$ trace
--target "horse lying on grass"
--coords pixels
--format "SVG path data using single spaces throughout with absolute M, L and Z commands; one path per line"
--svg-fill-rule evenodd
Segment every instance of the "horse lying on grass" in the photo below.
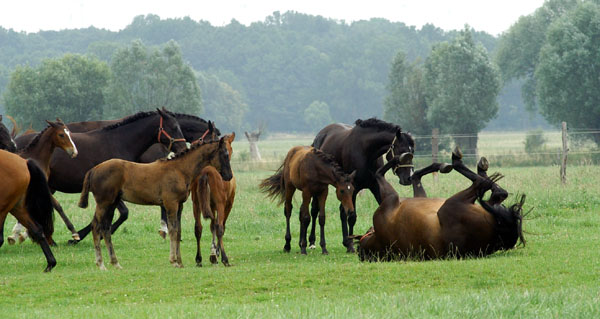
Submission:
M 471 186 L 447 199 L 421 197 L 401 199 L 392 187 L 384 179 L 385 172 L 401 159 L 397 157 L 379 170 L 376 177 L 380 184 L 383 200 L 373 216 L 373 227 L 359 239 L 359 259 L 368 261 L 400 259 L 414 257 L 424 259 L 433 259 L 450 257 L 485 256 L 499 250 L 513 249 L 519 240 L 525 245 L 522 229 L 522 208 L 526 195 L 518 196 L 517 203 L 507 208 L 501 203 L 509 194 L 495 183 L 503 176 L 496 173 L 489 177 L 485 172 L 487 161 L 481 161 L 479 167 L 480 175 L 470 171 L 461 161 L 462 155 L 458 149 L 453 153 L 452 168 L 474 182 Z M 489 190 L 493 191 L 488 201 L 483 201 L 483 196 Z M 481 204 L 476 206 L 475 199 Z
M 353 214 L 354 210 L 353 199 L 354 188 L 353 181 L 356 173 L 346 174 L 337 163 L 333 157 L 312 147 L 302 146 L 297 146 L 290 149 L 282 165 L 274 175 L 262 181 L 259 187 L 272 198 L 279 197 L 279 204 L 285 202 L 284 213 L 286 217 L 286 230 L 284 251 L 289 252 L 291 248 L 290 220 L 292 209 L 292 201 L 295 190 L 299 188 L 302 192 L 302 204 L 300 210 L 300 242 L 301 254 L 306 254 L 307 240 L 307 232 L 311 217 L 309 210 L 310 201 L 312 197 L 317 199 L 319 208 L 320 244 L 323 254 L 328 254 L 326 247 L 324 228 L 325 224 L 325 204 L 328 193 L 328 184 L 336 187 L 336 195 L 345 213 Z
M 166 210 L 168 223 L 170 242 L 170 263 L 176 267 L 183 267 L 180 253 L 181 225 L 181 215 L 184 203 L 187 199 L 192 181 L 198 177 L 205 166 L 210 165 L 219 170 L 223 179 L 228 182 L 232 177 L 226 138 L 222 138 L 217 141 L 197 144 L 167 160 L 160 160 L 147 164 L 138 163 L 117 159 L 112 159 L 95 166 L 86 174 L 80 199 L 79 206 L 83 208 L 87 208 L 89 192 L 93 193 L 96 203 L 96 209 L 92 223 L 92 231 L 96 256 L 96 265 L 102 270 L 106 269 L 103 262 L 100 247 L 100 236 L 104 238 L 112 265 L 117 268 L 121 268 L 117 260 L 111 240 L 111 223 L 116 206 L 121 200 L 137 204 L 162 206 Z

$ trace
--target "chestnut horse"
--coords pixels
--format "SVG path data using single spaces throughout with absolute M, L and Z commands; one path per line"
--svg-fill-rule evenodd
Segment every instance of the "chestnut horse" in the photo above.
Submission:
M 80 199 L 79 206 L 83 208 L 87 208 L 89 192 L 93 192 L 96 203 L 96 208 L 92 224 L 92 231 L 96 256 L 96 265 L 102 270 L 106 269 L 103 262 L 100 247 L 100 235 L 104 238 L 112 265 L 117 268 L 121 268 L 117 260 L 111 240 L 111 223 L 117 203 L 122 200 L 137 204 L 163 206 L 167 213 L 170 242 L 170 262 L 176 267 L 183 267 L 180 250 L 181 228 L 180 228 L 183 205 L 189 195 L 191 182 L 198 177 L 202 169 L 207 165 L 211 165 L 219 170 L 224 180 L 231 180 L 232 176 L 226 141 L 223 137 L 221 140 L 205 143 L 200 143 L 168 160 L 161 160 L 146 164 L 137 163 L 113 158 L 94 167 L 86 174 Z
M 336 187 L 336 195 L 345 213 L 353 213 L 354 209 L 353 199 L 354 189 L 353 183 L 356 173 L 346 174 L 333 157 L 312 147 L 302 146 L 296 146 L 289 150 L 283 163 L 274 175 L 263 180 L 259 186 L 271 198 L 279 198 L 279 204 L 285 202 L 284 211 L 286 218 L 286 230 L 284 251 L 289 252 L 291 247 L 290 220 L 292 209 L 292 201 L 295 190 L 299 188 L 302 192 L 302 204 L 300 210 L 300 238 L 299 245 L 301 249 L 301 254 L 306 254 L 307 241 L 306 239 L 308 226 L 310 222 L 309 205 L 312 196 L 317 199 L 319 210 L 320 238 L 320 244 L 323 254 L 327 254 L 324 228 L 325 224 L 325 204 L 328 193 L 328 184 Z
M 199 177 L 192 184 L 191 191 L 195 224 L 194 228 L 197 245 L 196 264 L 198 267 L 202 267 L 202 259 L 200 246 L 200 242 L 202 234 L 202 225 L 200 216 L 211 220 L 210 228 L 212 235 L 212 239 L 210 259 L 212 264 L 217 264 L 217 257 L 221 254 L 221 260 L 224 266 L 230 266 L 228 258 L 224 248 L 223 239 L 225 229 L 225 225 L 233 205 L 236 191 L 236 181 L 234 176 L 230 181 L 224 181 L 218 171 L 212 166 L 206 166 L 201 172 Z M 231 144 L 235 138 L 235 133 L 225 136 L 230 160 L 233 152 Z
M 47 179 L 50 173 L 50 159 L 55 148 L 59 148 L 63 150 L 73 158 L 78 155 L 78 150 L 71 138 L 70 131 L 60 119 L 55 122 L 47 121 L 48 125 L 45 129 L 38 133 L 26 148 L 22 149 L 18 153 L 22 158 L 34 160 L 38 166 L 42 169 Z M 22 242 L 27 238 L 27 233 L 21 224 L 17 222 L 13 229 L 12 235 L 7 238 L 10 245 L 17 241 Z M 72 234 L 73 238 L 78 239 L 77 233 L 73 226 L 65 215 L 59 211 L 62 219 L 64 220 Z M 55 245 L 50 236 L 47 239 L 51 245 Z M 2 236 L 2 231 L 3 227 L 0 227 L 0 236 Z M 52 197 L 53 202 L 57 201 Z
M 2 122 L 3 115 L 0 115 L 0 150 L 6 150 L 10 152 L 15 152 L 17 147 L 14 140 L 13 139 L 11 134 L 7 128 Z
M 378 203 L 382 202 L 378 183 L 374 177 L 375 173 L 383 164 L 382 155 L 387 154 L 391 156 L 414 152 L 415 143 L 411 135 L 402 131 L 400 127 L 394 124 L 373 118 L 365 120 L 357 120 L 354 126 L 339 123 L 326 126 L 316 135 L 312 146 L 324 152 L 332 155 L 346 173 L 356 171 L 352 200 L 354 207 L 356 203 L 356 197 L 359 191 L 366 188 L 371 191 Z M 353 242 L 348 236 L 353 234 L 353 229 L 356 222 L 356 212 L 352 211 L 348 216 L 340 206 L 340 217 L 342 225 L 343 244 L 349 252 L 354 252 Z M 410 185 L 410 177 L 413 172 L 412 161 L 401 165 L 396 165 L 393 170 L 402 185 Z M 315 222 L 319 211 L 318 202 L 313 199 L 311 212 L 313 224 L 309 239 L 312 247 L 315 240 Z
M 52 205 L 51 196 L 44 173 L 33 160 L 26 160 L 15 154 L 4 150 L 0 150 L 0 179 L 3 183 L 0 195 L 0 225 L 4 225 L 6 217 L 9 212 L 22 224 L 28 229 L 33 241 L 39 243 L 46 258 L 47 266 L 44 271 L 49 272 L 55 267 L 56 262 L 47 240 L 53 232 Z M 0 247 L 3 243 L 3 238 L 0 236 Z
M 413 257 L 427 259 L 488 255 L 499 250 L 513 249 L 519 239 L 525 244 L 522 232 L 522 207 L 526 196 L 521 196 L 516 203 L 508 208 L 500 204 L 508 194 L 495 183 L 502 176 L 498 174 L 487 177 L 484 170 L 480 170 L 480 176 L 469 170 L 461 161 L 462 155 L 457 149 L 453 154 L 452 168 L 474 182 L 471 186 L 447 199 L 421 197 L 404 199 L 400 199 L 395 191 L 385 180 L 384 175 L 386 170 L 401 159 L 395 158 L 379 170 L 376 177 L 382 190 L 382 202 L 373 217 L 373 228 L 359 239 L 359 259 L 371 261 Z M 482 198 L 488 190 L 493 190 L 489 201 L 483 201 Z M 487 160 L 478 166 L 487 168 Z M 475 205 L 475 200 L 479 201 L 480 205 Z

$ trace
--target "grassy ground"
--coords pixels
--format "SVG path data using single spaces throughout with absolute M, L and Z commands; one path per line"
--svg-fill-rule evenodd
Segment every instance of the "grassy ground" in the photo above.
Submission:
M 360 263 L 356 255 L 346 253 L 341 244 L 341 233 L 336 200 L 332 197 L 327 204 L 328 218 L 326 230 L 330 255 L 322 256 L 318 247 L 306 256 L 299 255 L 297 209 L 300 203 L 297 195 L 292 222 L 292 253 L 283 253 L 285 223 L 283 209 L 266 200 L 257 188 L 258 181 L 272 173 L 277 163 L 261 168 L 234 166 L 239 187 L 235 205 L 227 225 L 225 243 L 232 267 L 213 266 L 208 262 L 210 235 L 206 228 L 203 237 L 204 268 L 194 267 L 195 245 L 191 204 L 186 202 L 183 219 L 182 252 L 185 269 L 174 269 L 168 262 L 169 244 L 157 235 L 159 208 L 130 205 L 130 217 L 112 239 L 123 270 L 116 270 L 107 264 L 108 271 L 99 271 L 94 263 L 94 251 L 89 237 L 75 247 L 65 245 L 70 235 L 57 218 L 55 238 L 59 245 L 53 249 L 59 265 L 49 274 L 42 273 L 45 263 L 41 249 L 29 241 L 15 246 L 4 245 L 0 250 L 0 318 L 13 318 L 90 316 L 96 318 L 123 317 L 157 318 L 238 317 L 274 317 L 373 318 L 396 317 L 581 317 L 598 318 L 600 314 L 600 250 L 596 247 L 600 241 L 600 191 L 598 166 L 568 167 L 568 185 L 559 185 L 559 167 L 499 168 L 506 177 L 499 183 L 513 194 L 527 193 L 526 208 L 534 208 L 525 224 L 527 246 L 479 259 L 430 261 L 426 262 Z M 440 177 L 437 183 L 430 176 L 423 179 L 430 196 L 446 197 L 468 186 L 467 180 L 454 172 Z M 84 210 L 77 207 L 78 194 L 71 195 L 59 194 L 58 198 L 76 226 L 81 228 L 91 220 L 92 208 Z M 371 224 L 370 218 L 377 205 L 369 192 L 358 198 L 358 219 L 356 232 L 363 233 Z M 280 145 L 265 146 L 276 157 L 277 150 L 305 141 L 277 141 Z M 9 218 L 5 227 L 5 237 L 10 230 L 13 218 Z M 400 193 L 409 196 L 410 189 L 397 187 Z M 389 176 L 390 182 L 398 186 L 397 178 Z

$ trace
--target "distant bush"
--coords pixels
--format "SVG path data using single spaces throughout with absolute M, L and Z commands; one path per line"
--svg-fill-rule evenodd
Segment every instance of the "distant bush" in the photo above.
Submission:
M 525 150 L 526 153 L 531 154 L 539 151 L 543 149 L 545 144 L 547 140 L 543 135 L 543 131 L 541 130 L 534 130 L 536 131 L 531 131 L 527 132 L 524 144 Z

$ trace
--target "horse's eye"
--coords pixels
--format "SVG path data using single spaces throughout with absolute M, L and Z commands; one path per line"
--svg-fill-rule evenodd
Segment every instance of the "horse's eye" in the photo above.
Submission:
M 343 194 L 344 194 L 344 190 L 341 190 L 340 193 Z
M 60 135 L 59 133 L 59 137 L 64 137 L 65 135 L 61 133 Z

